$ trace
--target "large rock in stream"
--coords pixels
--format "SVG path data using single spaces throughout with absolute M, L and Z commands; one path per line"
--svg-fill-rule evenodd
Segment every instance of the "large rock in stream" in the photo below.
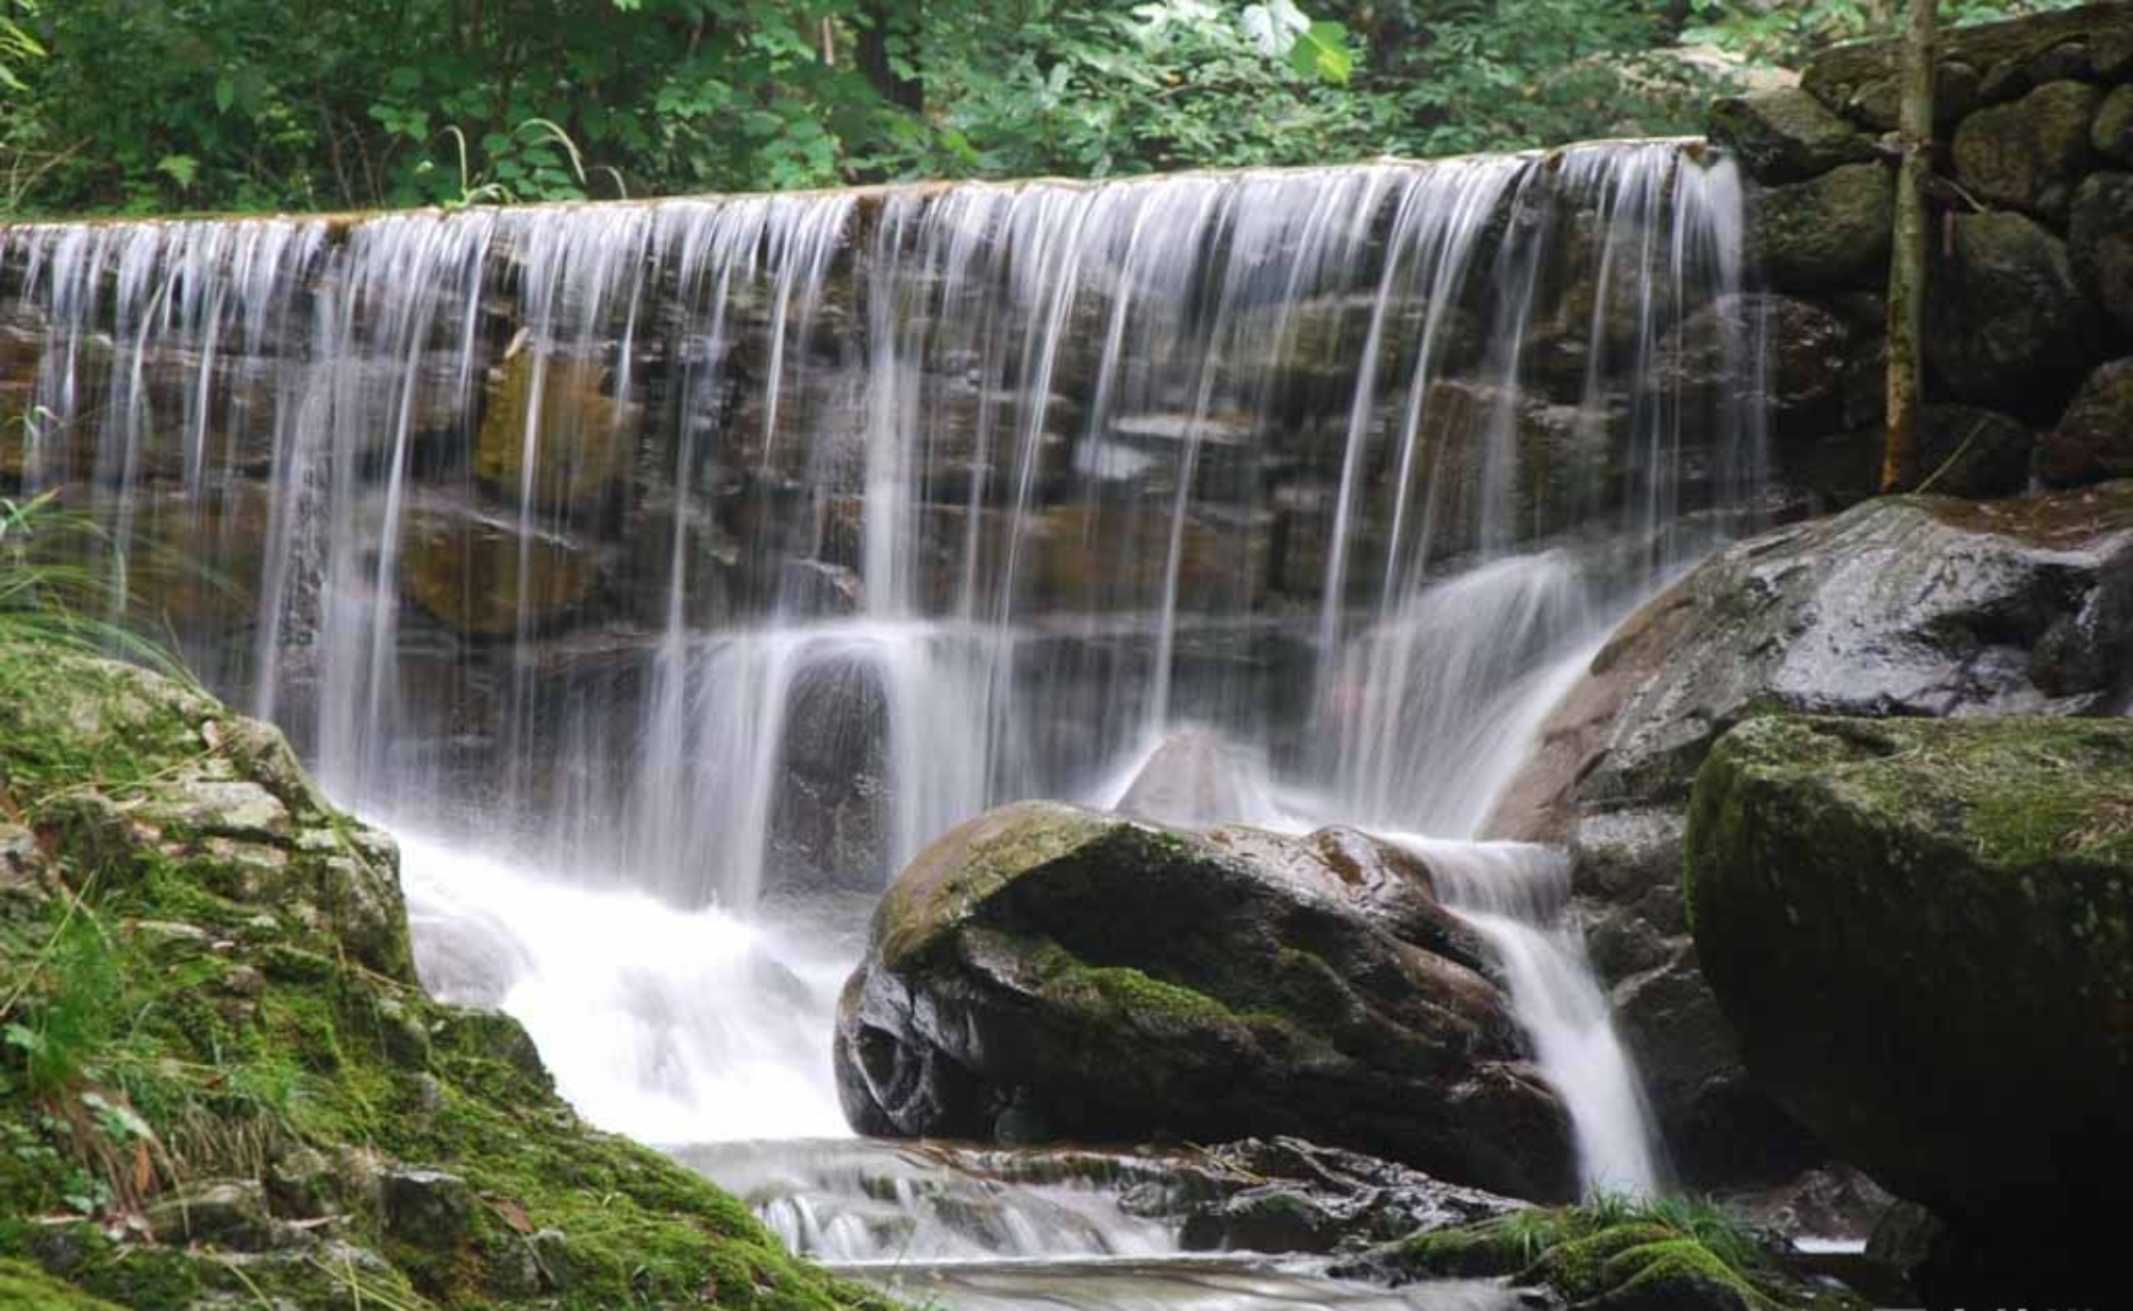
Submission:
M 1715 741 L 1738 722 L 1771 711 L 1875 717 L 1962 717 L 2013 714 L 2092 715 L 2122 713 L 2133 690 L 2133 481 L 1998 504 L 1916 496 L 1871 501 L 1833 518 L 1786 527 L 1718 553 L 1623 624 L 1545 726 L 1536 758 L 1512 784 L 1491 825 L 1497 836 L 1567 843 L 1594 964 L 1613 994 L 1619 1027 L 1640 1068 L 1675 1167 L 1687 1181 L 1704 1187 L 1774 1180 L 1813 1163 L 1820 1150 L 1742 1066 L 1735 1037 L 1705 981 L 1680 894 L 1684 821 L 1691 784 Z
M 1473 933 L 1433 899 L 1421 860 L 1344 829 L 1295 838 L 1235 827 L 1198 835 L 1058 804 L 1029 801 L 993 810 L 939 838 L 900 875 L 877 910 L 868 955 L 843 994 L 834 1056 L 847 1117 L 863 1133 L 1011 1141 L 1187 1138 L 1199 1141 L 1288 1133 L 1412 1164 L 1448 1179 L 1528 1198 L 1564 1198 L 1576 1184 L 1568 1121 L 1561 1103 L 1524 1059 L 1523 1039 Z
M 1774 717 L 1751 720 L 1722 738 L 1697 777 L 1688 828 L 1688 890 L 1699 956 L 1760 1084 L 1835 1149 L 1898 1194 L 1925 1204 L 1951 1226 L 1919 1275 L 1930 1304 L 2101 1305 L 2125 1293 L 2117 1233 L 2133 1204 L 2133 722 L 2120 719 L 1865 720 Z

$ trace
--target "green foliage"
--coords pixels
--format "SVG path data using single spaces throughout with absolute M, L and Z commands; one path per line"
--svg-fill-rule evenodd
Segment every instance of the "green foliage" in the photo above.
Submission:
M 854 0 L 70 0 L 61 6 L 2 0 L 0 65 L 21 87 L 0 103 L 0 211 L 45 213 L 358 208 L 812 187 L 897 178 L 1058 174 L 1098 176 L 1187 167 L 1299 163 L 1551 143 L 1582 136 L 1681 130 L 1698 79 L 1645 56 L 1672 39 L 1665 22 L 1634 0 L 1309 0 L 1099 0 L 933 0 L 921 6 Z

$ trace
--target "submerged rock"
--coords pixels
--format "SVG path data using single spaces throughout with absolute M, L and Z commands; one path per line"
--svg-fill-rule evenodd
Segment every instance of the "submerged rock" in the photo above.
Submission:
M 1448 1179 L 1525 1197 L 1563 1197 L 1575 1183 L 1563 1105 L 1529 1067 L 1504 994 L 1473 966 L 1397 934 L 1351 890 L 1364 886 L 1305 841 L 1249 830 L 1220 830 L 1204 837 L 1051 803 L 1021 803 L 992 811 L 938 839 L 899 876 L 878 907 L 867 957 L 843 992 L 835 1050 L 840 1093 L 854 1128 L 886 1135 L 1115 1141 L 1177 1135 L 1201 1140 L 1289 1132 L 1415 1165 Z
M 1688 833 L 1688 889 L 1698 950 L 1757 1080 L 1842 1154 L 1899 1195 L 1924 1203 L 1951 1226 L 1919 1277 L 1929 1302 L 2020 1299 L 2031 1304 L 2087 1303 L 2123 1292 L 2114 1231 L 2133 1200 L 2133 1042 L 2133 802 L 2133 722 L 2014 718 L 1956 722 L 1759 718 L 1721 739 L 1697 777 Z

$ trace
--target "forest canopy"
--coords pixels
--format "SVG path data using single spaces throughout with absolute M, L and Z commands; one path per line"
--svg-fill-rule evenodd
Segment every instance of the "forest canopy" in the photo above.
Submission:
M 1203 166 L 1303 163 L 1525 147 L 1599 136 L 1697 131 L 1702 99 L 1756 68 L 1788 65 L 1818 43 L 1889 28 L 1889 0 L 1295 0 L 299 0 L 0 0 L 0 214 L 316 210 L 801 188 L 920 177 L 1104 176 Z M 2051 7 L 2060 0 L 1961 0 L 1945 7 L 1950 22 Z

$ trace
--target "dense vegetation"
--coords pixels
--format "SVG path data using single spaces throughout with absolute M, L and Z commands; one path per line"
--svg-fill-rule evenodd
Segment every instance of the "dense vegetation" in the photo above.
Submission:
M 1888 0 L 1671 0 L 1308 0 L 1310 13 L 1284 0 L 527 0 L 0 0 L 0 214 L 338 208 L 787 188 L 924 176 L 1105 175 L 1204 165 L 1301 162 L 1546 144 L 1595 135 L 1693 130 L 1698 99 L 1726 74 L 1724 61 L 1679 57 L 1683 44 L 1717 45 L 1751 61 L 1789 62 L 1809 45 L 1885 25 Z M 1955 0 L 1950 16 L 1972 19 L 2064 0 Z

